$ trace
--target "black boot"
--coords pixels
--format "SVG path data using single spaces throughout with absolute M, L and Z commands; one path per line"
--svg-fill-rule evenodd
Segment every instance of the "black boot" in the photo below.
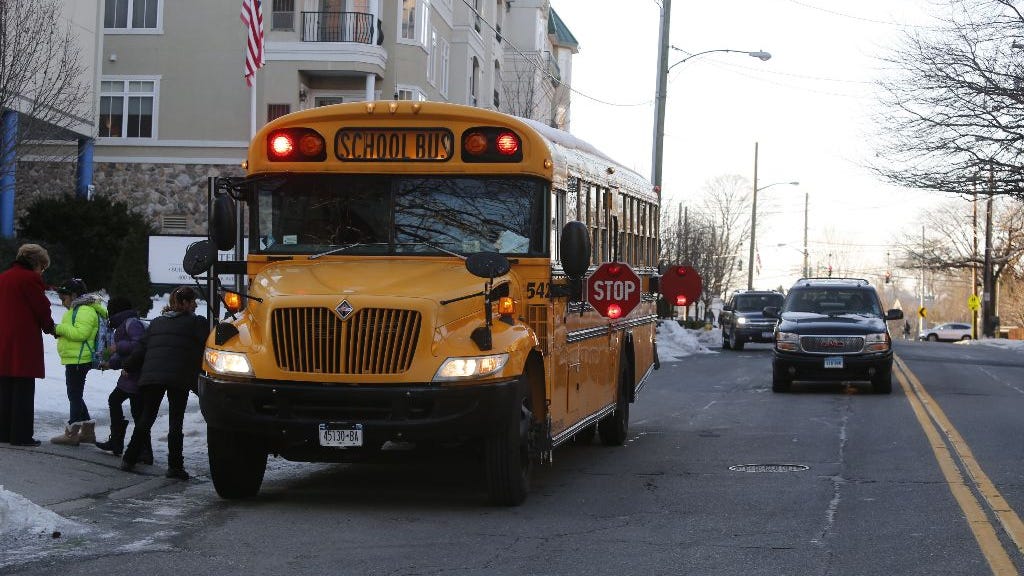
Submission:
M 111 430 L 109 439 L 104 442 L 97 442 L 96 445 L 99 449 L 111 452 L 117 456 L 122 456 L 124 448 L 124 441 L 128 420 L 123 420 L 111 422 Z
M 183 480 L 189 480 L 189 475 L 183 470 L 183 433 L 168 433 L 168 470 L 165 477 Z
M 151 444 L 144 446 L 141 451 L 139 457 L 139 462 L 148 465 L 152 465 L 154 460 L 153 457 L 153 453 Z

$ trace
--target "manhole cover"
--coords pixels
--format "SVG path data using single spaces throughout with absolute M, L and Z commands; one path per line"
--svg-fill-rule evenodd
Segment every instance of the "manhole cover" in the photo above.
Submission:
M 809 469 L 807 465 L 791 464 L 748 464 L 744 465 L 738 465 L 730 466 L 729 470 L 742 472 L 761 473 L 770 473 L 787 472 L 804 471 Z

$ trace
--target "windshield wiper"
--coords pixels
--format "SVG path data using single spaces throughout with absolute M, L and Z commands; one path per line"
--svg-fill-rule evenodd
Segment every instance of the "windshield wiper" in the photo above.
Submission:
M 467 257 L 461 254 L 435 245 L 427 242 L 408 242 L 404 243 L 396 243 L 395 246 L 416 246 L 418 245 L 425 246 L 434 250 L 465 260 Z
M 354 243 L 331 249 L 324 252 L 311 255 L 307 258 L 310 260 L 317 259 L 321 257 L 337 253 L 359 246 L 366 246 L 387 245 L 387 243 L 380 242 L 372 243 L 357 242 Z

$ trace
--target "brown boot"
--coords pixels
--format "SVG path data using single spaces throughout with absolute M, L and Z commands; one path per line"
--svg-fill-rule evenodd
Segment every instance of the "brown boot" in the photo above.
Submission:
M 96 444 L 95 427 L 96 422 L 94 420 L 82 421 L 81 424 L 79 443 Z
M 80 442 L 81 424 L 82 423 L 78 422 L 67 425 L 63 433 L 50 439 L 51 443 L 61 445 L 78 446 Z

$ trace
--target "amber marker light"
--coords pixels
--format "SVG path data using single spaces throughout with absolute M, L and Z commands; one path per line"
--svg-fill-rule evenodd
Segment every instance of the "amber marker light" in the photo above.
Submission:
M 479 155 L 484 153 L 487 148 L 487 140 L 485 135 L 479 132 L 473 132 L 468 134 L 464 137 L 463 146 L 467 152 L 473 155 Z
M 235 292 L 229 291 L 225 292 L 223 300 L 226 308 L 233 313 L 241 310 L 242 298 L 240 294 Z
M 323 152 L 324 146 L 324 142 L 319 136 L 312 134 L 304 134 L 299 141 L 299 150 L 302 155 L 310 157 L 318 156 Z
M 515 307 L 513 299 L 510 297 L 500 297 L 498 303 L 498 313 L 503 316 L 511 316 L 515 314 Z

